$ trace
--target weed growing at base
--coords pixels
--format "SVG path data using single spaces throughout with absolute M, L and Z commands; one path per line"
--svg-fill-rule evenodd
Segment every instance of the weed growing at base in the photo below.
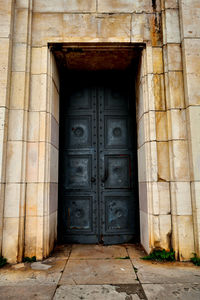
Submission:
M 193 253 L 194 256 L 190 259 L 191 261 L 191 263 L 192 261 L 194 265 L 199 266 L 200 266 L 200 257 L 198 257 L 196 253 Z
M 161 250 L 153 250 L 150 254 L 146 256 L 141 258 L 141 259 L 145 260 L 162 261 L 175 261 L 175 251 L 171 250 L 170 251 L 166 251 L 165 249 Z
M 4 266 L 7 262 L 7 259 L 2 257 L 1 255 L 0 258 L 0 268 Z
M 36 262 L 36 257 L 34 256 L 32 257 L 25 257 L 23 258 L 23 262 L 28 262 L 33 263 L 31 262 Z

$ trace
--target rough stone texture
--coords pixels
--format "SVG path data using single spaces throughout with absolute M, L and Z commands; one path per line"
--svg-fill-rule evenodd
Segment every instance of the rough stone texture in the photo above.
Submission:
M 159 300 L 161 299 L 166 300 L 170 298 L 171 299 L 176 300 L 174 299 L 191 300 L 198 300 L 199 298 L 200 289 L 199 284 L 194 284 L 190 283 L 182 284 L 178 283 L 180 284 L 152 284 L 144 284 L 142 285 L 145 292 L 148 300 Z
M 169 299 L 169 295 L 171 299 L 199 299 L 200 293 L 199 285 L 200 277 L 200 269 L 189 263 L 160 263 L 141 260 L 145 253 L 140 247 L 132 244 L 124 244 L 126 245 L 113 246 L 105 247 L 107 246 L 85 245 L 66 245 L 57 246 L 51 257 L 40 262 L 30 263 L 16 264 L 12 266 L 7 265 L 0 269 L 0 287 L 2 300 L 12 299 L 21 300 L 21 299 L 56 300 L 62 299 L 71 300 L 89 299 L 110 300 L 119 299 L 128 300 Z M 67 282 L 68 266 L 77 263 L 76 271 L 74 268 L 73 278 L 78 281 Z M 112 254 L 119 255 L 124 252 L 125 248 L 130 258 L 124 259 L 113 259 Z M 102 269 L 107 273 L 101 273 L 101 282 L 105 277 L 107 284 L 100 284 L 100 264 Z M 121 266 L 125 269 L 124 275 L 116 271 L 119 266 L 119 261 Z M 52 267 L 38 270 L 32 268 L 32 265 Z M 81 260 L 74 259 L 79 253 L 79 257 L 83 246 L 83 256 Z M 115 272 L 108 268 L 115 263 Z M 86 282 L 90 277 L 90 281 L 86 284 L 83 283 L 86 275 Z M 87 271 L 93 265 L 92 273 Z M 84 279 L 80 276 L 85 272 Z M 127 271 L 126 265 L 131 265 Z M 82 279 L 82 284 L 76 284 Z M 125 276 L 128 283 L 124 283 Z M 69 273 L 69 278 L 71 281 L 72 277 Z M 101 255 L 97 259 L 98 252 Z M 117 281 L 119 283 L 112 283 Z
M 136 90 L 138 141 L 138 166 L 140 217 L 140 241 L 148 252 L 157 246 L 168 249 L 172 246 L 180 259 L 189 259 L 193 251 L 200 255 L 199 164 L 200 143 L 199 138 L 199 112 L 200 96 L 199 91 L 200 75 L 199 42 L 200 34 L 199 1 L 184 0 L 150 1 L 120 0 L 76 1 L 68 0 L 50 1 L 38 0 L 34 1 L 26 0 L 9 1 L 1 0 L 0 6 L 0 160 L 1 203 L 0 208 L 0 251 L 12 262 L 21 261 L 24 253 L 28 256 L 36 255 L 39 260 L 49 255 L 57 238 L 58 177 L 59 125 L 59 74 L 54 56 L 48 47 L 48 43 L 100 43 L 123 43 L 145 43 L 140 58 L 132 63 L 137 66 Z

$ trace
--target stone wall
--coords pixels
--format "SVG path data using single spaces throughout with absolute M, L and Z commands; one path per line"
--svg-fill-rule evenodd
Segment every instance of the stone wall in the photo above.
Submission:
M 200 1 L 178 0 L 80 0 L 22 0 L 10 1 L 0 0 L 0 125 L 0 174 L 1 182 L 0 223 L 0 245 L 3 255 L 13 262 L 22 260 L 23 255 L 30 256 L 36 255 L 38 259 L 47 256 L 53 248 L 57 233 L 58 137 L 59 111 L 59 77 L 53 54 L 48 48 L 48 43 L 124 43 L 143 43 L 144 47 L 136 81 L 137 120 L 138 132 L 139 198 L 140 206 L 140 226 L 141 242 L 147 252 L 156 247 L 168 248 L 173 247 L 177 255 L 182 260 L 189 259 L 194 251 L 200 255 L 200 136 L 198 128 L 200 128 L 200 95 L 199 91 L 200 75 L 199 42 L 200 26 Z

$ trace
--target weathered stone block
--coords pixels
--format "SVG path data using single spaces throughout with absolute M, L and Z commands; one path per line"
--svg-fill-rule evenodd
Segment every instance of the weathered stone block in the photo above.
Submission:
M 185 106 L 185 100 L 183 82 L 183 76 L 182 72 L 168 72 L 170 73 L 165 73 L 166 91 L 166 104 L 168 109 L 177 108 L 184 108 Z
M 38 169 L 39 149 L 39 143 L 35 142 L 28 142 L 27 145 L 27 165 L 26 178 L 27 182 L 38 182 Z
M 171 43 L 180 43 L 181 40 L 180 35 L 179 20 L 179 16 L 178 9 L 174 9 L 170 10 L 170 9 L 165 11 L 165 25 L 163 29 L 164 30 L 163 35 L 164 44 Z
M 8 262 L 12 263 L 16 263 L 17 262 L 18 250 L 18 241 L 19 227 L 19 223 L 22 222 L 22 219 L 18 218 L 12 218 L 8 217 L 10 218 L 4 218 L 3 229 L 3 236 L 2 251 L 2 255 L 8 259 Z
M 170 173 L 169 162 L 169 147 L 168 142 L 157 142 L 157 147 L 158 165 L 158 181 L 169 181 L 170 176 L 169 171 Z
M 159 141 L 166 141 L 168 140 L 167 123 L 167 117 L 166 112 L 157 112 L 155 113 L 156 121 L 156 140 Z
M 183 38 L 186 37 L 200 37 L 200 13 L 199 0 L 191 0 L 193 1 L 187 0 L 183 0 L 185 1 L 181 1 L 180 4 L 181 18 L 180 18 L 182 26 L 182 32 Z
M 169 183 L 167 182 L 152 182 L 152 210 L 151 207 L 149 211 L 151 214 L 158 215 L 166 215 L 170 213 L 170 200 Z
M 46 111 L 47 109 L 47 76 L 46 74 L 42 74 L 40 75 L 32 75 L 31 78 L 30 100 L 30 104 L 29 109 L 33 111 Z
M 8 130 L 8 140 L 13 141 L 22 140 L 20 141 L 24 140 L 25 133 L 24 132 L 24 128 L 26 124 L 27 116 L 27 111 L 17 109 L 13 110 L 13 109 L 9 111 L 9 115 Z M 17 127 L 16 125 L 17 123 Z
M 9 93 L 9 88 L 10 79 L 9 81 L 10 65 L 10 46 L 11 48 L 10 40 L 7 38 L 1 38 L 0 41 L 0 74 L 1 72 L 0 81 L 0 105 L 3 106 L 7 106 L 8 97 Z
M 170 185 L 172 209 L 172 214 L 175 215 L 192 215 L 191 195 L 190 184 L 189 182 L 171 182 Z
M 26 73 L 24 72 L 12 72 L 11 79 L 11 89 L 10 108 L 13 109 L 26 109 L 25 104 L 25 87 Z
M 8 183 L 18 183 L 22 182 L 22 160 L 23 146 L 23 142 L 21 141 L 8 141 L 7 144 L 7 156 L 6 175 L 6 179 Z M 12 171 L 15 170 L 14 172 Z
M 164 46 L 164 50 L 165 64 L 164 63 L 165 72 L 172 71 L 180 71 L 183 69 L 182 64 L 182 60 L 181 45 L 179 44 L 168 44 Z
M 90 41 L 113 42 L 130 42 L 130 26 L 131 16 L 126 14 L 112 15 L 98 14 L 100 15 L 78 14 L 80 15 L 74 14 L 67 14 L 63 16 L 64 32 L 63 34 L 67 41 L 75 42 L 76 41 L 88 42 Z
M 48 57 L 48 48 L 46 47 L 42 47 L 36 48 L 38 47 L 34 47 L 32 48 L 31 63 L 31 73 L 36 75 L 45 74 L 47 73 Z
M 5 187 L 5 196 L 4 213 L 4 217 L 15 218 L 21 217 L 24 216 L 24 205 L 23 205 L 25 196 L 25 184 L 23 183 L 7 183 Z
M 192 179 L 192 180 L 199 181 L 200 179 L 200 136 L 199 132 L 200 124 L 200 107 L 195 106 L 191 106 L 187 108 L 188 120 L 189 133 L 190 147 L 190 155 L 191 167 L 190 171 Z
M 168 136 L 169 140 L 187 139 L 186 120 L 186 116 L 185 109 L 172 109 L 168 111 L 167 112 L 168 130 Z
M 111 13 L 114 12 L 126 12 L 130 13 L 135 12 L 139 13 L 144 12 L 152 12 L 153 8 L 152 9 L 152 4 L 150 0 L 142 0 L 138 1 L 130 0 L 98 0 L 98 11 L 101 12 Z
M 53 13 L 58 12 L 96 12 L 96 0 L 35 0 L 34 3 L 34 9 L 33 7 L 34 12 L 49 12 Z
M 149 15 L 147 14 L 133 14 L 132 17 L 132 25 L 131 42 L 141 42 L 148 41 L 151 39 L 149 19 Z
M 171 165 L 170 172 L 170 176 L 172 181 L 188 181 L 190 180 L 189 161 L 188 148 L 187 141 L 181 140 L 178 140 L 174 141 L 169 141 L 170 155 L 170 167 Z

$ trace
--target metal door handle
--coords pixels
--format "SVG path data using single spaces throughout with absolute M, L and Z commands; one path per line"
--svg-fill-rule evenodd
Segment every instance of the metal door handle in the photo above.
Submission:
M 108 178 L 108 169 L 106 168 L 105 167 L 104 176 L 101 180 L 104 184 Z
M 95 177 L 92 177 L 91 180 L 92 184 L 93 183 L 96 181 Z

